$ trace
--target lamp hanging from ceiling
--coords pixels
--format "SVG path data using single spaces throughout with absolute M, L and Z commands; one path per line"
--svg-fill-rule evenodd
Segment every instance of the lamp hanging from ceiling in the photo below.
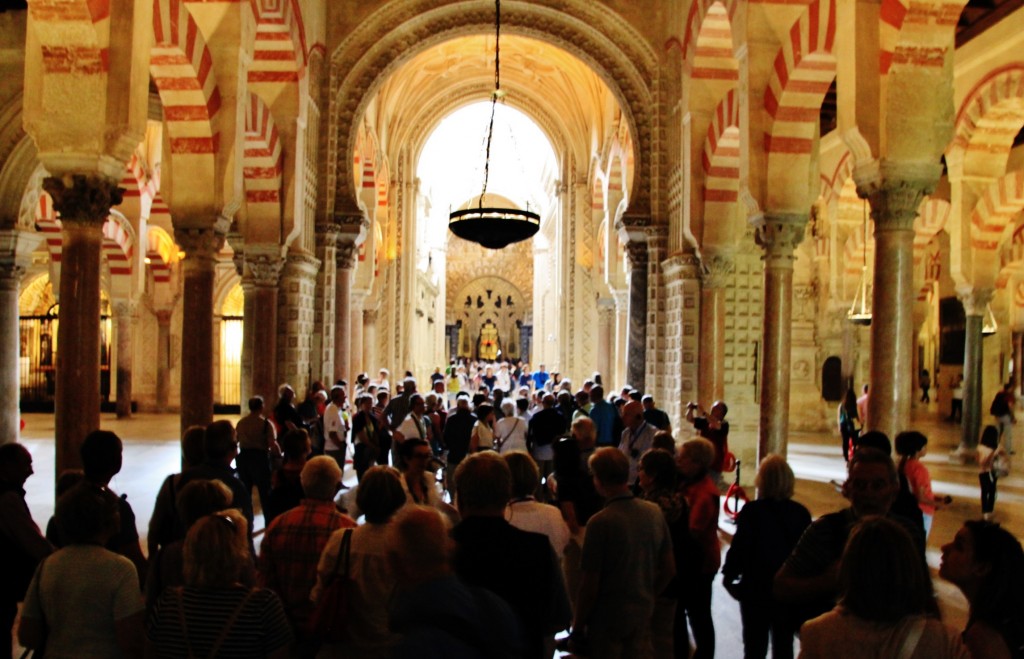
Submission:
M 495 88 L 491 98 L 491 110 L 486 139 L 483 186 L 476 206 L 450 212 L 449 229 L 460 238 L 474 242 L 491 249 L 501 249 L 512 243 L 528 239 L 537 233 L 540 223 L 540 215 L 527 209 L 491 207 L 484 206 L 488 186 L 490 158 L 496 105 L 505 95 L 500 86 L 500 0 L 495 0 Z
M 983 337 L 994 335 L 999 328 L 990 304 L 987 303 L 982 326 L 981 333 Z
M 872 321 L 871 300 L 870 302 L 867 261 L 867 201 L 864 199 L 862 209 L 862 225 L 864 253 L 861 276 L 854 299 L 847 316 L 849 321 L 856 325 L 869 326 Z

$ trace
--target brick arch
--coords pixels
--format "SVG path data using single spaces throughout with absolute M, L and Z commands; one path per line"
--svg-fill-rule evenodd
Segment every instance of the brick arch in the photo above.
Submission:
M 250 93 L 247 100 L 245 114 L 243 163 L 243 175 L 245 182 L 247 204 L 260 215 L 280 215 L 280 195 L 282 171 L 282 153 L 278 131 L 271 113 L 266 105 L 258 95 Z
M 686 32 L 682 48 L 685 61 L 692 62 L 697 55 L 698 45 L 700 34 L 711 9 L 714 5 L 718 5 L 724 9 L 728 23 L 732 23 L 736 14 L 739 3 L 735 0 L 698 0 L 691 3 L 686 22 Z
M 184 0 L 154 0 L 153 17 L 154 43 L 151 52 L 150 73 L 159 92 L 167 127 L 171 154 L 214 156 L 218 146 L 218 135 L 214 128 L 214 120 L 221 106 L 221 99 L 214 75 L 212 57 L 202 34 L 187 8 Z
M 740 103 L 736 90 L 732 89 L 718 105 L 709 126 L 702 156 L 702 161 L 705 178 L 705 201 L 733 203 L 738 200 L 740 155 Z
M 982 80 L 970 91 L 961 104 L 956 119 L 953 146 L 966 149 L 968 158 L 998 159 L 1000 173 L 1004 168 L 1015 136 L 1024 124 L 1024 65 L 1017 63 L 993 71 Z
M 974 248 L 981 250 L 996 250 L 1000 245 L 1004 233 L 1015 215 L 1024 209 L 1024 170 L 1016 170 L 993 182 L 984 192 L 970 216 L 971 230 L 971 243 Z
M 103 255 L 106 259 L 111 278 L 122 277 L 130 277 L 132 270 L 132 257 L 134 252 L 135 236 L 134 230 L 123 214 L 112 210 L 108 216 L 102 227 L 103 239 L 101 250 Z
M 34 35 L 41 49 L 41 58 L 44 74 L 56 74 L 95 75 L 107 72 L 109 68 L 109 49 L 110 13 L 109 0 L 65 0 L 58 3 L 30 2 L 28 9 L 32 22 Z
M 329 101 L 332 120 L 328 142 L 337 145 L 337 152 L 330 154 L 326 185 L 328 213 L 349 212 L 359 208 L 351 160 L 360 121 L 379 86 L 400 66 L 419 51 L 457 36 L 493 32 L 493 8 L 483 5 L 469 9 L 463 4 L 446 5 L 428 13 L 415 12 L 415 0 L 390 3 L 367 18 L 338 46 L 331 58 Z M 634 156 L 637 166 L 630 196 L 632 209 L 638 213 L 651 213 L 651 188 L 659 184 L 653 178 L 667 173 L 653 170 L 649 154 L 654 154 L 654 98 L 647 81 L 657 79 L 657 57 L 647 42 L 627 22 L 603 5 L 585 0 L 567 0 L 558 11 L 531 3 L 514 3 L 503 9 L 502 16 L 504 32 L 539 39 L 563 49 L 581 59 L 605 80 L 626 116 L 637 146 Z
M 915 266 L 919 264 L 924 256 L 927 246 L 938 233 L 944 229 L 951 212 L 951 204 L 947 201 L 940 199 L 927 199 L 920 206 L 918 215 L 914 221 L 914 233 L 913 249 Z
M 771 130 L 766 136 L 766 150 L 770 153 L 791 153 L 810 154 L 814 126 L 817 122 L 821 101 L 835 75 L 835 61 L 832 56 L 835 34 L 835 0 L 815 0 L 792 27 L 775 59 L 774 72 L 765 93 L 764 106 L 771 119 Z
M 684 68 L 692 78 L 735 82 L 739 80 L 738 67 L 735 57 L 735 43 L 732 26 L 736 8 L 736 2 L 723 3 L 719 0 L 712 2 L 694 2 L 691 6 L 688 21 L 689 28 L 683 48 L 685 56 Z
M 296 83 L 306 69 L 307 59 L 304 27 L 301 10 L 296 0 L 260 0 L 256 5 L 257 21 L 254 42 L 253 60 L 247 74 L 249 83 Z

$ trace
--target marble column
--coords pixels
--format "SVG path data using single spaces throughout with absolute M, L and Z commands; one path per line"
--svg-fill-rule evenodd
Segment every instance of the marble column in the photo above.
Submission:
M 349 364 L 350 372 L 349 382 L 350 390 L 354 391 L 355 376 L 366 370 L 363 355 L 363 307 L 365 299 L 365 294 L 353 295 L 352 300 L 349 325 L 351 329 L 350 354 Z
M 646 366 L 648 286 L 648 252 L 646 242 L 630 241 L 626 246 L 629 264 L 628 342 L 627 353 L 627 377 L 629 385 L 640 391 L 645 391 Z
M 43 187 L 50 195 L 62 220 L 62 243 L 55 415 L 56 458 L 55 468 L 57 475 L 66 469 L 81 467 L 79 448 L 86 435 L 99 427 L 100 383 L 99 325 L 100 311 L 100 279 L 102 228 L 111 207 L 120 204 L 123 192 L 115 181 L 101 176 L 77 174 L 58 178 L 51 177 L 44 180 Z
M 870 395 L 868 401 L 868 430 L 880 430 L 893 439 L 897 433 L 910 427 L 915 378 L 913 366 L 914 331 L 913 310 L 916 294 L 913 279 L 913 223 L 926 188 L 925 183 L 905 180 L 896 175 L 890 175 L 865 186 L 858 185 L 858 193 L 868 197 L 875 226 L 875 253 L 872 302 Z
M 343 378 L 354 383 L 354 378 L 350 372 L 350 359 L 352 343 L 351 324 L 351 294 L 352 272 L 354 268 L 357 248 L 354 243 L 347 241 L 339 241 L 337 252 L 337 294 L 335 308 L 335 340 L 334 383 Z
M 732 259 L 719 255 L 707 254 L 702 258 L 700 274 L 702 282 L 701 291 L 700 322 L 699 381 L 699 401 L 708 410 L 713 402 L 724 398 L 725 366 L 725 348 L 726 288 L 735 267 Z
M 787 456 L 789 416 L 789 403 L 793 293 L 793 266 L 796 248 L 802 240 L 808 218 L 806 214 L 788 213 L 767 213 L 756 225 L 756 241 L 764 248 L 764 318 L 760 392 L 760 411 L 758 460 L 771 453 Z
M 598 334 L 597 369 L 602 377 L 606 391 L 611 392 L 608 387 L 612 385 L 613 379 L 612 365 L 614 353 L 613 343 L 615 334 L 615 307 L 614 300 L 610 298 L 598 298 Z
M 606 390 L 610 393 L 617 390 L 627 383 L 627 372 L 626 368 L 628 348 L 628 290 L 623 291 L 612 291 L 615 303 L 615 367 L 613 377 L 606 385 Z
M 180 410 L 181 432 L 193 425 L 205 426 L 212 422 L 214 397 L 213 386 L 213 305 L 216 255 L 224 243 L 224 237 L 212 229 L 192 228 L 175 228 L 175 239 L 186 255 L 183 261 L 184 288 L 182 328 Z
M 135 303 L 127 301 L 119 301 L 114 304 L 113 312 L 116 324 L 116 350 L 117 354 L 116 367 L 117 378 L 116 399 L 116 416 L 120 419 L 131 418 L 132 414 L 133 331 L 133 325 L 136 307 Z
M 376 309 L 365 309 L 363 312 L 363 352 L 364 368 L 368 373 L 372 379 L 375 378 L 380 367 L 377 352 L 377 325 L 378 313 Z
M 1 381 L 0 388 L 0 444 L 17 441 L 20 433 L 19 412 L 20 393 L 19 368 L 20 346 L 19 303 L 20 284 L 26 268 L 14 263 L 0 263 L 0 366 Z
M 248 397 L 259 395 L 269 404 L 276 400 L 278 383 L 277 372 L 277 341 L 279 280 L 284 261 L 275 245 L 275 253 L 254 253 L 250 250 L 245 253 L 245 273 L 243 277 L 243 289 L 245 296 L 243 327 L 243 343 L 248 343 L 251 383 L 248 389 Z M 248 401 L 243 398 L 243 412 Z M 243 360 L 247 351 L 243 348 Z
M 985 312 L 994 295 L 994 289 L 983 288 L 960 292 L 959 297 L 964 307 L 966 323 L 963 377 L 963 401 L 960 450 L 972 450 L 976 449 L 983 418 L 982 383 L 983 352 L 982 333 Z
M 173 313 L 171 310 L 159 310 L 155 312 L 158 327 L 157 348 L 156 402 L 157 412 L 166 412 L 169 404 L 171 357 L 171 321 Z

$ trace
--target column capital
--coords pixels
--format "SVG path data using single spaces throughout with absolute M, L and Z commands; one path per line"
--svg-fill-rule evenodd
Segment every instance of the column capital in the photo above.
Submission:
M 358 253 L 358 249 L 355 243 L 349 240 L 339 240 L 337 244 L 336 261 L 336 267 L 340 269 L 350 270 L 354 268 Z
M 631 269 L 635 269 L 646 268 L 648 261 L 648 247 L 646 241 L 635 241 L 631 240 L 625 244 L 625 250 Z
M 102 226 L 110 212 L 111 207 L 119 205 L 122 200 L 124 190 L 118 187 L 118 181 L 98 174 L 71 174 L 60 177 L 48 177 L 43 180 L 42 188 L 52 197 L 55 209 L 60 213 L 62 223 L 67 223 L 96 226 Z
M 115 318 L 130 318 L 135 316 L 137 312 L 138 304 L 137 302 L 130 300 L 118 300 L 113 301 L 112 308 L 113 314 Z
M 364 324 L 372 324 L 376 322 L 378 318 L 378 312 L 376 308 L 370 308 L 362 310 Z
M 244 259 L 245 274 L 243 276 L 244 281 L 257 287 L 267 287 L 272 288 L 277 286 L 284 265 L 284 261 L 279 254 L 259 253 L 246 253 Z
M 334 215 L 328 221 L 329 224 L 337 226 L 339 234 L 350 234 L 350 240 L 357 245 L 365 239 L 370 226 L 370 219 L 361 212 L 352 212 L 336 211 Z M 337 239 L 342 240 L 340 235 Z
M 802 213 L 776 213 L 768 212 L 752 221 L 754 226 L 756 243 L 764 249 L 765 254 L 763 258 L 769 265 L 791 267 L 795 259 L 794 252 L 803 239 L 808 221 L 808 214 Z
M 957 296 L 963 305 L 966 316 L 984 316 L 987 307 L 994 297 L 995 291 L 990 288 L 971 288 L 969 289 L 957 289 Z
M 700 275 L 704 289 L 717 289 L 726 287 L 729 281 L 729 277 L 735 272 L 735 260 L 729 256 L 718 254 L 704 254 L 701 259 Z
M 901 163 L 884 161 L 868 175 L 857 180 L 857 192 L 860 197 L 869 200 L 871 207 L 871 215 L 876 225 L 876 231 L 913 230 L 913 224 L 923 198 L 934 191 L 942 172 L 941 163 Z
M 648 237 L 648 229 L 653 228 L 653 222 L 651 217 L 646 215 L 623 215 L 619 221 L 615 223 L 615 228 L 621 240 L 625 245 L 631 242 L 645 242 Z
M 0 290 L 9 290 L 19 291 L 21 281 L 26 271 L 26 268 L 14 262 L 0 262 Z
M 224 244 L 225 236 L 210 228 L 181 228 L 175 227 L 174 233 L 175 242 L 182 248 L 186 255 L 184 260 L 199 259 L 212 262 Z
M 319 270 L 321 265 L 321 261 L 315 257 L 307 253 L 301 252 L 290 252 L 285 259 L 283 276 L 290 277 L 314 278 Z

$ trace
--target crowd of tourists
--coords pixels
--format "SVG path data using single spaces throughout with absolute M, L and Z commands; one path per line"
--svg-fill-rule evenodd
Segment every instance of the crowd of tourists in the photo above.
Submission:
M 223 420 L 186 430 L 181 441 L 183 470 L 163 481 L 149 524 L 144 555 L 131 505 L 108 486 L 122 466 L 122 442 L 112 431 L 94 430 L 81 445 L 82 471 L 60 475 L 55 516 L 41 533 L 25 503 L 25 483 L 32 473 L 32 456 L 21 443 L 0 445 L 0 569 L 3 573 L 0 628 L 9 648 L 19 602 L 23 602 L 16 639 L 41 657 L 481 657 L 551 658 L 561 651 L 584 657 L 714 657 L 716 636 L 711 594 L 717 574 L 740 606 L 745 657 L 793 657 L 796 634 L 804 657 L 996 658 L 1024 656 L 1024 553 L 1018 540 L 991 520 L 969 521 L 943 549 L 940 575 L 962 590 L 971 607 L 967 628 L 958 633 L 941 622 L 924 553 L 931 513 L 940 505 L 918 464 L 928 440 L 918 432 L 895 437 L 899 463 L 893 461 L 890 439 L 877 431 L 858 436 L 842 489 L 849 506 L 814 520 L 793 498 L 795 476 L 783 456 L 767 455 L 756 473 L 757 499 L 743 507 L 723 563 L 718 531 L 722 474 L 729 469 L 727 405 L 718 400 L 709 411 L 690 403 L 685 419 L 693 428 L 677 433 L 651 396 L 627 387 L 607 393 L 598 373 L 577 387 L 541 366 L 454 362 L 433 374 L 425 395 L 410 373 L 393 385 L 388 370 L 325 387 L 315 382 L 302 402 L 283 384 L 272 410 L 257 396 L 237 424 Z

